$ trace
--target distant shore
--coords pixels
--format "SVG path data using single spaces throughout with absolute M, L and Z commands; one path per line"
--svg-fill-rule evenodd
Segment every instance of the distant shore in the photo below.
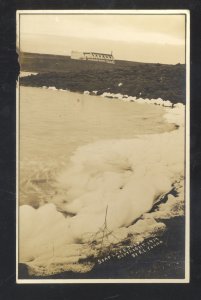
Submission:
M 176 65 L 154 64 L 123 61 L 118 61 L 113 65 L 105 63 L 95 62 L 88 62 L 76 60 L 71 60 L 70 57 L 33 54 L 24 53 L 21 57 L 20 61 L 21 65 L 21 70 L 39 74 L 20 78 L 20 84 L 24 86 L 40 87 L 45 86 L 53 86 L 57 89 L 62 89 L 82 93 L 86 90 L 90 92 L 97 91 L 97 96 L 106 92 L 131 96 L 139 98 L 144 98 L 155 99 L 160 98 L 171 101 L 173 103 L 185 103 L 185 65 L 178 64 Z

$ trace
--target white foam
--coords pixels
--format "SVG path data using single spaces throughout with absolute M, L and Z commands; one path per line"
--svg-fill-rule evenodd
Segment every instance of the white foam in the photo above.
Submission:
M 56 179 L 55 189 L 56 194 L 52 198 L 47 195 L 46 201 L 52 202 L 35 209 L 28 205 L 21 205 L 19 217 L 20 235 L 20 262 L 27 263 L 34 274 L 49 274 L 66 270 L 81 271 L 86 271 L 86 266 L 78 264 L 79 258 L 84 258 L 91 254 L 96 255 L 91 248 L 89 241 L 103 227 L 107 211 L 107 228 L 113 233 L 107 241 L 109 243 L 118 243 L 130 234 L 134 243 L 141 241 L 146 237 L 152 236 L 165 230 L 165 224 L 156 221 L 157 218 L 170 218 L 184 213 L 184 197 L 182 187 L 177 188 L 181 189 L 179 197 L 168 196 L 168 201 L 160 205 L 158 211 L 151 213 L 147 213 L 152 207 L 159 195 L 164 194 L 171 190 L 173 184 L 184 175 L 184 117 L 185 105 L 179 104 L 172 108 L 166 108 L 165 120 L 169 122 L 179 124 L 179 129 L 168 133 L 138 136 L 134 139 L 104 140 L 80 147 L 71 158 L 70 165 L 60 172 Z M 119 94 L 123 101 L 136 101 L 140 103 L 150 103 L 155 104 L 154 100 L 131 97 Z M 141 216 L 144 216 L 133 225 L 131 224 Z M 156 99 L 158 103 L 163 103 L 163 99 Z M 93 266 L 89 264 L 87 271 Z M 97 241 L 101 236 L 96 235 Z M 64 211 L 68 216 L 64 217 Z
M 20 78 L 29 76 L 33 75 L 37 75 L 39 73 L 34 72 L 30 72 L 20 71 L 20 75 L 18 76 L 22 77 Z
M 131 101 L 136 102 L 142 104 L 144 103 L 149 104 L 153 104 L 162 106 L 167 107 L 173 107 L 173 106 L 178 108 L 180 107 L 181 109 L 184 105 L 182 103 L 178 103 L 173 105 L 173 103 L 169 100 L 164 100 L 160 98 L 154 99 L 145 98 L 145 99 L 141 97 L 139 98 L 131 96 L 125 95 L 118 93 L 103 92 L 105 93 L 101 94 L 102 97 L 111 98 L 127 101 Z M 141 93 L 140 94 L 141 96 Z
M 85 96 L 86 95 L 89 95 L 91 93 L 88 91 L 84 91 Z
M 55 204 L 47 204 L 36 210 L 26 205 L 20 206 L 20 262 L 30 263 L 35 266 L 43 261 L 43 267 L 47 269 L 54 251 L 54 264 L 59 263 L 61 256 L 60 249 L 65 253 L 78 241 L 83 241 L 86 234 L 94 234 L 103 226 L 107 208 L 107 225 L 109 230 L 116 232 L 121 228 L 131 225 L 133 221 L 151 209 L 156 198 L 160 195 L 168 192 L 175 180 L 182 176 L 184 171 L 184 145 L 183 128 L 172 132 L 155 135 L 140 136 L 135 139 L 101 141 L 80 147 L 71 159 L 71 165 L 58 176 L 57 181 L 58 194 L 51 200 Z M 152 225 L 146 220 L 142 226 L 137 223 L 143 232 L 141 238 L 161 226 L 152 221 Z M 65 218 L 57 209 L 75 216 Z M 69 257 L 65 262 L 72 263 Z M 121 232 L 120 236 L 125 237 L 125 233 Z M 132 227 L 132 233 L 138 227 Z M 80 258 L 77 254 L 75 262 Z
M 48 89 L 56 91 L 59 90 L 54 86 L 49 86 Z
M 171 107 L 177 108 L 183 110 L 185 107 L 185 105 L 181 103 L 177 103 L 173 105 L 173 103 L 169 100 L 164 100 L 160 98 L 155 99 L 143 98 L 142 97 L 138 98 L 135 96 L 130 96 L 126 94 L 117 93 L 105 92 L 99 96 L 108 98 L 112 99 L 116 99 L 121 100 L 127 102 L 136 102 L 142 104 L 152 104 L 161 106 L 169 108 Z M 67 89 L 58 89 L 54 86 L 48 86 L 50 87 L 44 86 L 42 86 L 42 88 L 49 89 L 55 91 L 69 92 L 69 90 Z M 95 90 L 91 92 L 87 90 L 83 92 L 83 94 L 88 95 L 97 95 L 98 92 L 99 91 Z M 32 74 L 37 75 L 37 73 L 29 73 Z

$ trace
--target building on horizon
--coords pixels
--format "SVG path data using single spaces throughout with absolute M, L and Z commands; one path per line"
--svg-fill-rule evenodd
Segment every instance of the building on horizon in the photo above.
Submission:
M 95 61 L 109 63 L 114 64 L 115 62 L 112 52 L 111 53 L 111 54 L 100 53 L 92 52 L 88 52 L 72 51 L 71 54 L 71 59 L 80 60 L 91 61 Z

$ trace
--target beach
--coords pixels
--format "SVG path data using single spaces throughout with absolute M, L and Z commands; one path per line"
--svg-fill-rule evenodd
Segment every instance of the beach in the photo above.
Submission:
M 30 276 L 56 276 L 64 271 L 73 272 L 70 276 L 76 277 L 80 274 L 92 274 L 100 257 L 109 255 L 111 244 L 121 248 L 125 242 L 133 246 L 155 237 L 162 239 L 171 226 L 167 226 L 163 220 L 179 220 L 172 222 L 173 228 L 177 227 L 182 228 L 180 220 L 184 217 L 184 194 L 183 189 L 184 165 L 184 106 L 178 110 L 146 103 L 142 104 L 92 95 L 40 88 L 24 87 L 20 86 L 20 162 L 19 235 L 20 257 L 19 262 L 28 266 Z M 183 241 L 177 250 L 181 257 L 181 266 L 184 258 L 183 247 L 184 237 L 182 232 Z M 174 276 L 182 276 L 182 266 L 179 273 Z M 103 233 L 108 230 L 107 234 L 103 240 Z M 100 269 L 97 276 L 103 276 Z M 175 273 L 172 266 L 171 272 Z M 150 276 L 155 276 L 153 272 Z

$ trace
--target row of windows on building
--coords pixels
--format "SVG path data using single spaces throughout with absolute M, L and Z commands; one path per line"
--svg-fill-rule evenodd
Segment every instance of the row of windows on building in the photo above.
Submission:
M 84 60 L 101 61 L 99 62 L 115 63 L 114 58 L 112 54 L 97 53 L 93 52 L 84 52 L 72 51 L 71 55 L 71 59 Z

